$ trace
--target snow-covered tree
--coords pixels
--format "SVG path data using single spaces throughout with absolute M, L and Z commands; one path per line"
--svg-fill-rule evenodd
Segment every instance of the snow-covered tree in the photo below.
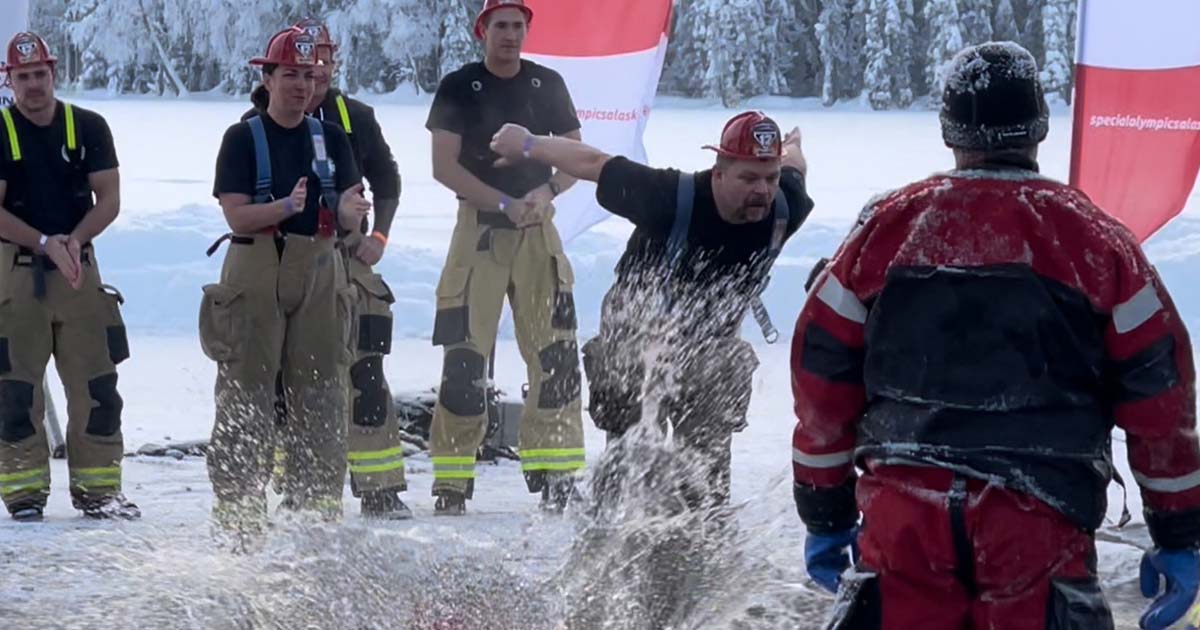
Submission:
M 961 19 L 961 28 L 965 46 L 983 43 L 993 39 L 992 15 L 994 11 L 994 2 L 990 0 L 959 0 L 959 12 Z
M 855 49 L 851 37 L 851 25 L 855 4 L 862 0 L 822 0 L 822 9 L 815 28 L 823 64 L 822 102 L 826 105 L 833 105 L 840 97 L 856 93 L 856 86 L 861 83 L 862 66 L 854 63 L 861 55 L 861 45 Z
M 672 31 L 660 88 L 667 93 L 718 98 L 728 106 L 762 94 L 820 95 L 824 104 L 863 97 L 875 107 L 903 107 L 921 96 L 940 93 L 940 67 L 965 45 L 989 39 L 1011 39 L 1027 46 L 1044 68 L 1048 91 L 1069 97 L 1074 39 L 1074 0 L 676 0 Z M 273 33 L 305 16 L 324 20 L 340 45 L 338 85 L 348 91 L 433 90 L 444 74 L 480 57 L 481 48 L 471 35 L 479 0 L 189 0 L 37 0 L 31 3 L 31 22 L 62 58 L 58 79 L 65 85 L 125 92 L 178 93 L 215 90 L 244 95 L 259 82 L 259 72 L 246 63 L 263 52 Z
M 1041 65 L 1045 58 L 1044 46 L 1043 11 L 1045 0 L 1024 0 L 1026 6 L 1023 24 L 1020 35 L 1020 44 L 1028 50 Z
M 789 83 L 787 77 L 794 63 L 796 34 L 795 22 L 797 18 L 793 4 L 788 0 L 764 0 L 765 12 L 764 16 L 767 38 L 763 43 L 763 52 L 766 58 L 766 89 L 769 94 L 789 94 Z
M 966 46 L 961 28 L 962 23 L 956 0 L 929 0 L 925 7 L 925 16 L 931 37 L 927 44 L 926 55 L 928 69 L 927 80 L 928 93 L 932 95 L 940 94 L 944 79 L 944 65 Z
M 1073 78 L 1073 51 L 1074 45 L 1070 35 L 1075 18 L 1076 5 L 1074 0 L 1045 0 L 1042 7 L 1042 25 L 1044 37 L 1044 60 L 1042 64 L 1041 79 L 1047 96 L 1058 95 L 1066 102 L 1070 103 Z
M 911 0 L 870 0 L 866 31 L 865 53 L 867 64 L 864 73 L 864 88 L 867 99 L 874 109 L 888 109 L 896 107 L 906 107 L 912 103 L 914 96 L 911 80 L 912 57 L 911 38 L 913 27 Z
M 462 0 L 434 0 L 445 7 L 441 17 L 438 64 L 439 76 L 443 75 L 457 69 L 466 63 L 479 59 L 481 55 L 481 50 L 472 33 L 474 17 Z
M 790 95 L 795 96 L 820 96 L 823 68 L 816 28 L 821 9 L 819 0 L 790 0 L 794 17 L 790 22 L 785 21 L 781 26 L 781 45 L 790 57 L 790 65 L 787 76 Z
M 1013 6 L 1011 0 L 997 0 L 992 20 L 993 28 L 993 39 L 1000 41 L 1019 41 L 1020 37 Z
M 751 96 L 781 92 L 786 86 L 784 74 L 786 60 L 780 60 L 780 23 L 788 14 L 788 7 L 778 0 L 698 0 L 689 6 L 693 14 L 688 22 L 692 29 L 688 34 L 691 48 L 699 53 L 692 62 L 698 65 L 698 81 L 702 95 L 719 99 L 727 106 L 731 107 Z

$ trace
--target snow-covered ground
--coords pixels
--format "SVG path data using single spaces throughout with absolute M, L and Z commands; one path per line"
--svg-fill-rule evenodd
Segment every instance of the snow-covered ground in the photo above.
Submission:
M 264 554 L 235 558 L 213 552 L 206 531 L 211 492 L 202 460 L 131 457 L 125 463 L 126 492 L 144 508 L 144 520 L 128 524 L 82 522 L 69 505 L 64 462 L 53 462 L 54 492 L 45 524 L 20 526 L 0 519 L 0 628 L 405 628 L 412 613 L 461 597 L 524 629 L 555 615 L 561 599 L 551 586 L 560 569 L 579 572 L 568 557 L 575 521 L 542 517 L 512 463 L 483 467 L 469 517 L 449 521 L 432 518 L 430 461 L 420 456 L 409 459 L 409 500 L 418 518 L 408 523 L 382 525 L 363 523 L 348 492 L 346 523 L 330 528 L 280 524 Z M 221 257 L 204 258 L 206 245 L 226 230 L 211 193 L 214 157 L 224 128 L 242 112 L 245 104 L 221 100 L 74 100 L 108 117 L 123 165 L 123 213 L 116 226 L 98 241 L 98 255 L 106 280 L 124 291 L 133 358 L 121 367 L 127 451 L 146 443 L 205 438 L 211 429 L 214 367 L 201 353 L 194 334 L 201 285 L 216 280 Z M 809 186 L 818 208 L 780 259 L 766 302 L 785 335 L 803 301 L 802 283 L 813 261 L 833 251 L 865 201 L 875 194 L 951 166 L 932 112 L 873 113 L 851 109 L 824 110 L 810 103 L 768 100 L 759 104 L 786 126 L 801 126 L 811 170 Z M 734 496 L 745 538 L 739 551 L 756 562 L 723 590 L 737 623 L 710 617 L 688 618 L 686 628 L 818 628 L 828 599 L 806 584 L 802 560 L 803 529 L 792 507 L 789 464 L 791 419 L 786 338 L 777 346 L 758 345 L 760 360 L 748 429 L 734 440 Z M 430 178 L 428 133 L 422 128 L 428 104 L 382 100 L 375 105 L 404 177 L 404 195 L 388 256 L 379 268 L 396 292 L 396 347 L 386 366 L 393 390 L 425 389 L 436 382 L 441 352 L 427 341 L 433 318 L 433 292 L 453 223 L 453 198 Z M 654 113 L 646 138 L 652 163 L 699 169 L 712 161 L 699 145 L 714 141 L 730 112 L 691 102 L 669 101 Z M 1193 195 L 1188 211 L 1154 238 L 1147 247 L 1193 331 L 1200 327 L 1200 197 Z M 601 297 L 629 226 L 613 220 L 567 245 L 576 271 L 582 338 L 595 331 Z M 1103 531 L 1100 570 L 1119 607 L 1118 628 L 1136 626 L 1136 545 L 1147 544 L 1136 490 L 1128 498 L 1136 521 L 1123 531 Z M 1043 151 L 1043 170 L 1052 177 L 1066 177 L 1070 119 L 1060 111 Z M 525 375 L 514 343 L 504 339 L 498 347 L 498 383 L 516 393 Z M 603 450 L 603 436 L 588 429 L 588 459 L 595 464 Z M 1119 515 L 1121 492 L 1113 486 L 1111 517 Z M 751 323 L 746 338 L 760 339 Z

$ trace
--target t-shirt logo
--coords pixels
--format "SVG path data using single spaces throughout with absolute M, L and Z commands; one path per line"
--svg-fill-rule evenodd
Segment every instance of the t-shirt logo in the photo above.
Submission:
M 773 156 L 777 155 L 776 146 L 779 136 L 779 131 L 774 125 L 767 123 L 763 123 L 752 128 L 752 136 L 757 145 L 755 149 L 755 153 L 756 157 Z

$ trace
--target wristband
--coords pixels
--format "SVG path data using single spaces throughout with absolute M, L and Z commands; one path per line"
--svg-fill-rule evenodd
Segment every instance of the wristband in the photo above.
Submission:
M 296 207 L 290 196 L 283 199 L 284 206 L 285 216 L 290 216 L 296 213 Z
M 377 240 L 386 246 L 388 242 L 388 237 L 379 231 L 375 231 L 370 234 L 370 237 Z
M 509 197 L 505 195 L 501 195 L 501 197 L 498 206 L 501 211 L 506 211 L 507 207 L 511 205 L 512 201 Z
M 535 137 L 531 134 L 525 138 L 523 144 L 522 151 L 524 159 L 529 159 L 531 156 L 531 151 L 533 147 L 535 141 Z
M 39 249 L 44 253 L 49 239 L 48 235 L 42 234 L 39 243 Z

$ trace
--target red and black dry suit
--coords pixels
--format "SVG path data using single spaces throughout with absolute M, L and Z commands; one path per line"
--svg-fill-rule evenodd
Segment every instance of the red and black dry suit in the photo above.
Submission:
M 1200 455 L 1195 428 L 1194 366 L 1189 338 L 1167 292 L 1130 232 L 1092 204 L 1083 193 L 1024 169 L 998 168 L 936 175 L 874 201 L 816 284 L 796 324 L 792 354 L 792 384 L 798 421 L 793 438 L 795 497 L 802 518 L 812 533 L 844 531 L 864 515 L 859 540 L 862 575 L 843 583 L 843 591 L 858 591 L 857 620 L 844 620 L 840 628 L 964 629 L 1112 628 L 1110 614 L 1096 583 L 1093 534 L 1106 514 L 1106 488 L 1113 476 L 1110 435 L 1114 425 L 1126 431 L 1131 466 L 1144 498 L 1145 519 L 1155 543 L 1162 548 L 1193 548 L 1200 540 Z

